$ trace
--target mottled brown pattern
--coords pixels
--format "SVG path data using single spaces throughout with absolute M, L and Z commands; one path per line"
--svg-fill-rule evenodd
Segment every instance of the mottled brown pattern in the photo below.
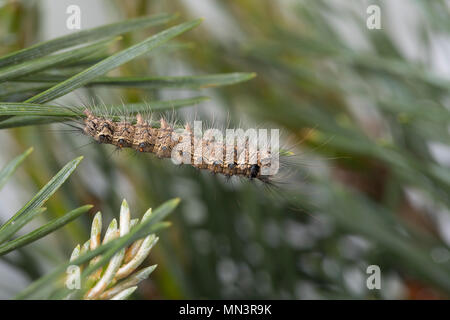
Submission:
M 261 159 L 260 151 L 256 153 L 257 164 L 249 164 L 249 158 L 250 158 L 248 145 L 243 149 L 244 155 L 238 153 L 236 146 L 230 146 L 234 151 L 234 161 L 230 163 L 226 161 L 226 146 L 222 143 L 199 138 L 194 136 L 188 124 L 181 135 L 179 133 L 179 138 L 174 140 L 173 136 L 174 130 L 164 119 L 160 119 L 160 128 L 155 128 L 145 121 L 141 115 L 137 115 L 135 124 L 125 121 L 116 122 L 102 117 L 96 116 L 90 111 L 86 109 L 83 132 L 87 135 L 93 137 L 96 142 L 107 144 L 111 144 L 119 148 L 131 148 L 139 152 L 153 153 L 160 158 L 171 158 L 173 148 L 184 139 L 191 145 L 191 152 L 185 156 L 190 159 L 189 164 L 196 168 L 209 171 L 216 174 L 222 174 L 226 176 L 244 176 L 251 179 L 256 178 L 267 182 L 267 177 L 261 175 L 261 168 L 263 164 L 271 163 L 265 159 Z M 222 149 L 222 158 L 215 154 L 214 150 L 219 150 Z M 195 147 L 201 145 L 202 153 L 199 153 Z M 243 163 L 237 163 L 241 156 L 245 159 Z M 182 156 L 183 151 L 179 151 L 179 155 Z

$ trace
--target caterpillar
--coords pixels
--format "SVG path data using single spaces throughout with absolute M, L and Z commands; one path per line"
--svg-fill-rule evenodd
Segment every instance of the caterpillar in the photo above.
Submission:
M 218 132 L 209 130 L 206 135 L 198 136 L 188 123 L 183 129 L 173 127 L 162 117 L 159 122 L 159 126 L 154 125 L 151 121 L 147 121 L 139 112 L 134 120 L 122 119 L 116 121 L 106 116 L 100 116 L 87 109 L 83 111 L 85 117 L 82 124 L 82 130 L 84 134 L 92 138 L 98 143 L 113 145 L 120 149 L 129 148 L 141 153 L 153 153 L 159 158 L 170 158 L 177 164 L 187 164 L 201 170 L 205 170 L 228 177 L 236 176 L 268 182 L 270 177 L 278 172 L 278 135 L 271 132 L 271 143 L 269 147 L 267 136 L 259 129 L 259 136 L 253 131 L 242 131 L 234 132 L 230 140 L 227 129 L 227 138 L 225 143 Z

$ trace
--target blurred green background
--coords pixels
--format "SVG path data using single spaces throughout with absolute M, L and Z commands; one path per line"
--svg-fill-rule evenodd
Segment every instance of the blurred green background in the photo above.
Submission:
M 197 90 L 92 88 L 79 90 L 58 100 L 62 104 L 80 105 L 89 101 L 112 103 L 147 101 L 206 95 L 212 100 L 176 112 L 179 118 L 206 120 L 220 126 L 281 128 L 284 143 L 296 154 L 277 188 L 268 188 L 254 183 L 230 181 L 188 168 L 181 168 L 147 155 L 136 155 L 130 152 L 115 153 L 112 147 L 90 144 L 86 137 L 65 132 L 63 125 L 45 125 L 0 131 L 0 167 L 32 145 L 36 149 L 0 194 L 0 219 L 4 222 L 66 163 L 77 156 L 84 155 L 84 160 L 69 180 L 47 204 L 48 220 L 82 204 L 93 203 L 96 209 L 48 237 L 0 259 L 0 298 L 9 298 L 59 263 L 67 260 L 73 247 L 88 238 L 93 212 L 101 209 L 106 221 L 116 217 L 123 197 L 128 200 L 134 217 L 140 217 L 146 209 L 174 197 L 182 198 L 181 205 L 170 218 L 174 226 L 164 231 L 149 260 L 159 266 L 133 297 L 141 299 L 223 299 L 228 298 L 297 299 L 444 299 L 450 296 L 450 154 L 449 148 L 450 26 L 448 1 L 438 0 L 367 1 L 327 0 L 194 0 L 48 1 L 0 1 L 0 55 L 70 32 L 65 26 L 67 5 L 76 4 L 81 8 L 83 29 L 130 18 L 163 12 L 179 13 L 178 22 L 203 17 L 203 25 L 175 39 L 173 46 L 132 61 L 110 74 L 127 76 L 207 74 L 229 72 L 256 72 L 256 78 L 233 86 Z M 382 30 L 368 30 L 366 8 L 373 3 L 381 8 Z M 369 290 L 366 285 L 368 265 L 378 265 L 381 269 L 381 290 Z M 125 35 L 120 45 L 126 47 L 154 33 L 155 28 Z M 8 101 L 23 101 L 25 97 L 15 96 Z

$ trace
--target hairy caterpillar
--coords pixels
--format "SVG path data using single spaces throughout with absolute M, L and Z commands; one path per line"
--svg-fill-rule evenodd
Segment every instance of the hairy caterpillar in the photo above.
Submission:
M 137 114 L 136 118 L 130 121 L 123 119 L 116 121 L 106 116 L 99 116 L 87 109 L 83 111 L 85 116 L 82 130 L 84 134 L 91 137 L 99 143 L 113 145 L 119 148 L 131 148 L 138 152 L 155 154 L 159 158 L 170 158 L 177 164 L 188 164 L 196 168 L 209 171 L 215 174 L 221 174 L 228 177 L 237 176 L 268 182 L 270 177 L 278 171 L 278 136 L 272 136 L 270 148 L 266 137 L 262 139 L 254 134 L 240 132 L 240 136 L 227 139 L 225 143 L 216 132 L 209 135 L 201 136 L 196 135 L 188 124 L 182 129 L 174 128 L 162 117 L 158 126 L 153 125 L 151 121 L 146 121 L 141 114 Z

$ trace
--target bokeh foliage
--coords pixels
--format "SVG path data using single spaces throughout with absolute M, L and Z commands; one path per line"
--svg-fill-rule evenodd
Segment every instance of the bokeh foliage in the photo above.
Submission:
M 430 150 L 430 143 L 449 144 L 447 93 L 450 82 L 431 69 L 434 36 L 449 34 L 448 9 L 443 0 L 404 0 L 407 9 L 418 12 L 415 34 L 421 45 L 423 59 L 414 59 L 404 51 L 390 29 L 387 1 L 355 1 L 350 6 L 346 0 L 282 1 L 238 0 L 232 1 L 209 1 L 211 8 L 202 25 L 149 56 L 131 61 L 117 69 L 122 77 L 135 77 L 126 86 L 111 88 L 107 79 L 97 79 L 83 92 L 84 99 L 118 104 L 192 97 L 192 90 L 174 91 L 165 77 L 180 74 L 219 74 L 239 71 L 257 75 L 254 79 L 233 86 L 198 90 L 214 98 L 195 109 L 182 109 L 181 116 L 207 119 L 213 112 L 222 122 L 280 128 L 297 155 L 284 184 L 269 190 L 253 183 L 227 182 L 222 179 L 149 157 L 123 153 L 111 155 L 111 148 L 96 145 L 78 148 L 86 140 L 79 136 L 49 131 L 43 125 L 10 129 L 11 136 L 19 151 L 33 145 L 36 153 L 24 165 L 34 185 L 41 186 L 73 156 L 85 155 L 84 163 L 48 204 L 48 212 L 63 212 L 86 203 L 93 203 L 104 212 L 113 214 L 125 197 L 138 212 L 174 197 L 183 199 L 178 210 L 172 215 L 173 227 L 163 235 L 151 258 L 159 267 L 138 294 L 145 298 L 424 298 L 448 297 L 450 293 L 450 268 L 448 234 L 449 197 L 450 171 Z M 38 6 L 15 1 L 0 8 L 2 36 L 9 52 L 28 46 L 33 40 L 30 24 L 39 26 Z M 156 12 L 179 12 L 184 21 L 200 16 L 187 1 L 136 1 L 114 1 L 112 8 L 124 14 L 123 18 L 134 18 Z M 56 68 L 57 74 L 39 74 L 27 80 L 34 93 L 42 91 L 106 57 L 102 52 L 98 57 L 68 68 Z M 87 236 L 88 220 L 79 219 L 78 224 L 59 233 L 58 256 L 67 256 L 69 248 Z M 368 30 L 364 22 L 368 4 L 379 4 L 383 13 L 383 30 Z M 366 266 L 378 264 L 382 271 L 382 291 L 366 289 Z M 127 34 L 117 46 L 124 49 L 156 33 L 146 29 Z M 31 96 L 28 89 L 7 96 L 10 102 L 24 101 Z M 26 273 L 33 279 L 44 272 L 37 267 Z M 144 77 L 148 78 L 137 88 L 128 88 Z M 15 262 L 19 270 L 23 264 L 20 257 Z M 349 27 L 343 37 L 342 25 Z M 31 260 L 46 259 L 44 254 Z M 12 158 L 15 153 L 3 149 Z

